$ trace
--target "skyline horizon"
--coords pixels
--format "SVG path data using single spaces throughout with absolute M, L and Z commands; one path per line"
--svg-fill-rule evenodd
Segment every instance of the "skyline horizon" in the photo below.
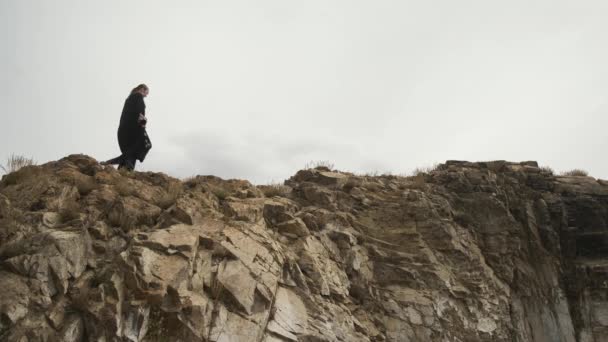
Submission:
M 586 173 L 585 177 L 590 177 L 599 180 L 608 180 L 608 178 L 597 177 L 590 173 L 585 169 L 574 167 L 564 170 L 556 170 L 550 165 L 544 165 L 535 160 L 527 160 L 517 161 L 500 159 L 479 161 L 451 159 L 429 165 L 419 166 L 407 171 L 402 172 L 387 170 L 372 170 L 360 172 L 356 172 L 349 170 L 341 169 L 331 162 L 327 160 L 311 161 L 307 162 L 303 167 L 295 169 L 293 173 L 282 180 L 285 181 L 292 177 L 299 171 L 321 167 L 329 168 L 332 171 L 343 173 L 349 173 L 355 176 L 370 176 L 368 177 L 385 176 L 409 177 L 416 176 L 419 172 L 426 173 L 434 170 L 441 165 L 445 165 L 449 163 L 483 163 L 504 162 L 510 164 L 517 164 L 536 163 L 538 168 L 551 171 L 554 176 L 565 177 L 572 177 L 571 173 L 578 173 L 574 176 L 584 176 L 580 173 Z M 179 177 L 163 171 L 140 171 L 136 170 L 133 172 L 143 172 L 162 173 L 170 177 L 183 181 L 199 176 L 212 176 L 227 180 L 235 179 L 238 180 L 245 180 L 255 185 L 271 185 L 279 183 L 281 180 L 269 180 L 261 183 L 244 178 L 225 178 L 220 175 L 212 174 L 195 174 L 183 177 Z M 28 157 L 15 154 L 11 155 L 6 163 L 0 161 L 0 177 L 9 174 L 9 169 L 10 159 L 14 157 L 19 157 L 32 160 L 34 166 L 42 166 L 49 163 L 56 162 L 74 155 L 84 156 L 95 159 L 98 162 L 102 162 L 92 156 L 81 153 L 68 154 L 55 160 L 50 160 L 40 163 Z M 114 166 L 105 166 L 109 168 Z

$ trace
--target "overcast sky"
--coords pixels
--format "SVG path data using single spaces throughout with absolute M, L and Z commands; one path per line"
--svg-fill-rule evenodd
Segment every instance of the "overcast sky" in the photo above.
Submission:
M 131 88 L 142 82 L 150 86 L 150 95 L 146 98 L 149 133 L 154 147 L 138 170 L 160 171 L 179 177 L 210 173 L 225 178 L 244 178 L 256 183 L 284 180 L 311 161 L 330 160 L 337 169 L 356 172 L 387 171 L 399 173 L 451 159 L 478 161 L 504 159 L 513 161 L 534 160 L 560 171 L 581 167 L 600 179 L 608 177 L 608 1 L 515 1 L 452 1 L 353 1 L 266 1 L 166 1 L 0 0 L 0 162 L 12 153 L 30 156 L 40 163 L 82 152 L 102 161 L 120 154 L 115 134 L 123 104 Z

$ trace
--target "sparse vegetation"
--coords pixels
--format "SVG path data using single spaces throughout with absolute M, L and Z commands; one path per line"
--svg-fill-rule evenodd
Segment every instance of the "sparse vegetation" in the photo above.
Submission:
M 561 173 L 562 176 L 581 176 L 585 177 L 589 175 L 587 171 L 580 169 L 574 169 L 572 170 L 566 171 Z
M 107 217 L 108 219 L 108 223 L 112 226 L 116 227 L 120 227 L 123 231 L 127 232 L 131 230 L 135 226 L 137 219 L 124 213 L 124 211 L 120 208 L 114 207 L 109 213 Z
M 114 183 L 114 187 L 117 193 L 123 197 L 135 195 L 136 191 L 134 187 L 127 180 L 123 178 L 119 178 L 115 184 Z
M 274 196 L 285 197 L 288 195 L 291 190 L 291 188 L 279 182 L 275 182 L 265 185 L 260 185 L 256 186 L 264 193 L 264 196 L 269 198 Z
M 0 245 L 2 245 L 13 237 L 21 231 L 22 233 L 24 229 L 32 230 L 25 227 L 28 226 L 21 226 L 18 221 L 21 213 L 7 205 L 4 201 L 0 200 Z
M 197 176 L 192 176 L 184 178 L 181 180 L 184 189 L 191 189 L 196 187 L 197 183 Z
M 16 155 L 12 154 L 7 160 L 6 164 L 0 164 L 0 168 L 7 174 L 15 172 L 21 169 L 26 166 L 37 165 L 33 159 L 24 157 L 25 156 Z
M 408 178 L 413 182 L 409 185 L 409 188 L 421 190 L 426 188 L 425 172 L 421 172 Z
M 7 160 L 6 164 L 0 164 L 0 169 L 6 174 L 2 178 L 2 184 L 7 186 L 11 185 L 15 185 L 20 183 L 25 180 L 37 174 L 37 169 L 33 168 L 29 168 L 26 166 L 32 166 L 36 164 L 33 159 L 13 154 Z
M 216 188 L 212 190 L 212 193 L 221 201 L 225 200 L 229 195 L 227 191 L 223 189 L 219 188 Z
M 343 190 L 347 192 L 350 192 L 353 188 L 361 186 L 363 183 L 364 182 L 360 179 L 356 177 L 349 177 L 347 181 L 345 183 L 343 187 Z
M 436 163 L 431 166 L 427 167 L 418 167 L 413 170 L 412 173 L 413 176 L 418 176 L 422 174 L 427 174 L 438 169 L 439 164 Z
M 412 182 L 406 187 L 413 189 L 423 190 L 427 187 L 427 183 L 426 178 L 431 172 L 438 170 L 440 164 L 436 163 L 431 166 L 427 167 L 417 167 L 412 171 L 412 175 L 406 178 Z
M 329 161 L 325 160 L 323 161 L 313 161 L 309 162 L 305 165 L 304 169 L 308 169 L 325 168 L 331 170 L 335 169 L 334 168 L 334 164 Z
M 359 176 L 366 177 L 375 177 L 380 176 L 381 173 L 379 171 L 375 170 L 376 171 L 365 172 L 367 173 L 358 174 Z
M 75 179 L 74 184 L 78 190 L 78 191 L 81 196 L 85 196 L 94 190 L 98 188 L 99 188 L 99 186 L 95 181 L 93 177 L 87 176 L 86 177 L 82 177 Z
M 165 192 L 158 198 L 156 202 L 157 206 L 162 209 L 166 209 L 170 207 L 176 203 L 177 199 L 181 194 L 183 190 L 183 186 L 181 182 L 171 182 L 168 186 Z
M 551 167 L 545 166 L 541 167 L 540 168 L 541 172 L 551 174 L 549 175 L 554 175 L 554 171 Z
M 24 167 L 16 171 L 7 174 L 2 177 L 2 184 L 7 186 L 14 185 L 18 184 L 35 177 L 39 177 L 42 173 L 40 169 L 36 167 L 32 166 L 24 166 Z
M 186 177 L 182 179 L 182 182 L 185 183 L 191 182 L 195 180 L 198 177 L 194 175 L 192 176 Z

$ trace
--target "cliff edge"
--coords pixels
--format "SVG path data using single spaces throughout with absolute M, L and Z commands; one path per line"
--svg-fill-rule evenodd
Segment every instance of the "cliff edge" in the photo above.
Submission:
M 160 173 L 121 173 L 86 156 L 75 155 L 39 166 L 29 166 L 3 177 L 0 186 L 0 341 L 209 341 L 218 342 L 419 341 L 485 341 L 608 342 L 608 182 L 588 177 L 562 177 L 540 169 L 535 162 L 477 162 L 449 161 L 430 172 L 411 177 L 363 176 L 321 168 L 300 171 L 279 187 L 257 187 L 247 182 L 201 175 L 183 182 Z

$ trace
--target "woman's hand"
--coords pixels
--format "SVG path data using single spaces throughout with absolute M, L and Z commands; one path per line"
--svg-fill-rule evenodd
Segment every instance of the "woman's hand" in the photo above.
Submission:
M 145 128 L 147 123 L 147 119 L 143 113 L 140 113 L 138 119 L 138 123 L 139 123 L 141 127 Z

